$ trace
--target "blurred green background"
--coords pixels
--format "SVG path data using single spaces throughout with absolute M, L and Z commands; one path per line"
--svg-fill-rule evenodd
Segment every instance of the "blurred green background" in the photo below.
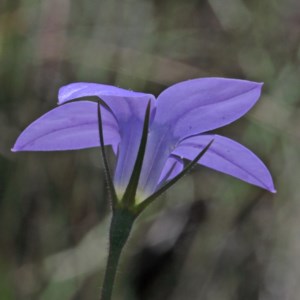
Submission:
M 300 120 L 300 2 L 296 0 L 107 0 L 92 1 L 49 0 L 1 0 L 0 5 L 0 285 L 0 299 L 41 300 L 55 299 L 74 300 L 99 299 L 107 248 L 107 232 L 109 208 L 99 149 L 57 153 L 11 153 L 10 149 L 21 131 L 36 118 L 56 106 L 58 87 L 76 81 L 86 81 L 112 84 L 125 88 L 157 94 L 166 87 L 176 82 L 197 77 L 220 76 L 265 82 L 261 99 L 254 109 L 240 120 L 217 131 L 240 142 L 251 149 L 266 163 L 274 177 L 277 194 L 273 195 L 225 175 L 203 168 L 197 168 L 163 196 L 140 217 L 123 256 L 115 291 L 115 299 L 142 299 L 285 300 L 300 300 L 300 201 L 299 197 L 300 159 L 299 153 Z M 170 256 L 163 256 L 154 276 L 142 271 L 147 259 L 143 251 L 157 238 L 168 240 L 170 227 L 164 224 L 179 224 L 183 220 L 178 215 L 189 218 L 190 226 L 183 222 L 180 237 L 169 247 Z M 198 217 L 186 211 L 197 203 L 201 203 Z

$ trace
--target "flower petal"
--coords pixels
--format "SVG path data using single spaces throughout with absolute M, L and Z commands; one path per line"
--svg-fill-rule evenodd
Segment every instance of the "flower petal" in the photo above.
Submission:
M 142 132 L 146 108 L 150 99 L 151 102 L 151 114 L 150 119 L 153 120 L 155 109 L 155 99 L 153 95 L 126 90 L 114 86 L 95 83 L 79 82 L 70 84 L 61 88 L 58 95 L 59 100 L 59 104 L 78 98 L 84 97 L 95 96 L 100 98 L 106 103 L 116 119 L 118 124 L 121 139 L 118 151 L 118 157 L 114 179 L 117 190 L 118 196 L 121 197 L 127 185 L 133 169 L 141 139 Z
M 171 128 L 174 136 L 181 138 L 197 134 L 223 126 L 230 123 L 244 115 L 256 102 L 260 96 L 262 84 L 250 81 L 221 78 L 201 78 L 186 81 L 173 85 L 162 92 L 157 99 L 157 110 L 155 118 L 155 122 Z
M 157 188 L 161 174 L 168 159 L 173 149 L 173 140 L 169 138 L 171 137 L 169 130 L 163 130 L 165 129 L 156 128 L 156 124 L 153 123 L 148 135 L 147 145 L 141 174 L 138 188 L 142 193 L 144 197 L 148 196 L 154 192 Z
M 86 148 L 95 147 L 100 145 L 99 139 L 97 111 L 97 103 L 89 101 L 78 101 L 60 106 L 50 111 L 35 121 L 24 130 L 17 140 L 12 151 L 45 151 L 68 150 L 82 149 Z M 120 138 L 118 130 L 118 126 L 115 119 L 110 112 L 103 108 L 103 117 L 104 141 L 106 145 L 113 145 L 114 149 L 119 144 Z
M 145 112 L 145 109 L 149 100 L 151 100 L 151 104 L 152 110 L 155 106 L 155 97 L 150 94 L 142 93 L 124 89 L 109 85 L 83 82 L 74 83 L 61 87 L 58 94 L 59 104 L 79 98 L 96 96 L 103 100 L 107 104 L 114 114 L 117 120 L 120 121 L 129 120 L 133 115 L 143 120 Z M 138 100 L 141 103 L 137 103 Z
M 155 109 L 155 99 L 153 95 L 131 91 L 108 85 L 92 83 L 73 83 L 61 88 L 59 92 L 59 104 L 81 97 L 96 96 L 103 100 L 109 107 L 116 119 L 118 124 L 121 139 L 118 151 L 118 156 L 114 180 L 117 190 L 118 196 L 122 198 L 122 194 L 126 188 L 133 169 L 140 143 L 146 108 L 150 99 L 151 102 L 151 114 L 150 119 L 153 120 Z
M 214 142 L 206 153 L 199 162 L 200 164 L 235 177 L 268 190 L 273 193 L 276 192 L 271 175 L 266 167 L 260 159 L 249 150 L 240 144 L 232 140 L 222 136 L 216 135 L 200 135 L 198 136 L 190 137 L 180 143 L 173 153 L 182 158 L 183 157 L 191 160 L 198 154 L 200 150 L 204 148 L 211 139 L 214 138 Z
M 153 97 L 153 95 L 124 89 L 110 85 L 94 83 L 84 82 L 79 82 L 77 83 L 72 83 L 67 85 L 60 88 L 58 97 L 59 101 L 59 104 L 78 98 L 82 97 L 91 96 L 107 97 L 112 96 L 118 97 L 137 98 L 143 98 L 145 97 L 149 99 Z
M 183 161 L 177 157 L 172 155 L 168 158 L 168 159 L 160 176 L 159 183 L 160 184 L 162 184 L 167 181 L 172 179 L 173 178 L 183 170 L 184 166 Z

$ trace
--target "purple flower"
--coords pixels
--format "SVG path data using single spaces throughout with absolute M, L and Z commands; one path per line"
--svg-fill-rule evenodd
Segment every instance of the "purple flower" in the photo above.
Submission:
M 103 133 L 105 145 L 111 145 L 117 157 L 117 162 L 114 177 L 114 183 L 118 197 L 122 196 L 130 179 L 138 152 L 142 134 L 146 108 L 150 100 L 150 119 L 147 144 L 137 190 L 137 197 L 141 200 L 154 193 L 160 185 L 171 179 L 183 170 L 183 159 L 193 160 L 202 149 L 214 138 L 214 142 L 198 163 L 202 165 L 230 175 L 275 193 L 272 179 L 268 170 L 258 157 L 245 147 L 223 136 L 210 134 L 206 132 L 226 125 L 241 117 L 251 109 L 260 96 L 262 84 L 249 81 L 220 78 L 202 78 L 181 82 L 166 89 L 156 99 L 153 95 L 131 91 L 112 86 L 92 83 L 73 83 L 61 88 L 59 92 L 59 106 L 42 116 L 25 129 L 16 142 L 12 151 L 52 151 L 81 149 L 100 146 L 96 102 L 85 100 L 70 101 L 79 98 L 98 96 L 107 106 L 101 108 Z

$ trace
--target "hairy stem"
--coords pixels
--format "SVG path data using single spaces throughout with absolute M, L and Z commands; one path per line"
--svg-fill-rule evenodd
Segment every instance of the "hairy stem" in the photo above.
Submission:
M 131 230 L 135 217 L 132 213 L 125 209 L 121 208 L 116 208 L 113 213 L 110 227 L 109 238 L 109 252 L 103 284 L 101 297 L 100 300 L 111 300 L 112 293 L 114 285 L 117 269 L 122 250 L 130 234 Z

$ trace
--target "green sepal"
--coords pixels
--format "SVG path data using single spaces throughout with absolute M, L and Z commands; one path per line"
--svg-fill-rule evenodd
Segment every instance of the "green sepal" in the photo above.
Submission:
M 142 134 L 141 140 L 137 156 L 131 176 L 121 201 L 122 204 L 129 207 L 134 206 L 135 202 L 135 198 L 139 180 L 145 153 L 148 136 L 149 123 L 150 117 L 150 111 L 151 101 L 149 100 L 146 110 L 145 115 Z
M 98 126 L 100 145 L 104 166 L 105 172 L 105 176 L 107 181 L 109 193 L 111 198 L 111 203 L 113 211 L 115 210 L 115 206 L 116 206 L 118 202 L 118 198 L 116 192 L 113 182 L 111 174 L 109 167 L 108 161 L 105 150 L 104 145 L 104 139 L 102 121 L 101 109 L 100 105 L 102 105 L 102 102 L 101 104 L 99 100 L 98 103 L 97 107 L 98 121 Z

